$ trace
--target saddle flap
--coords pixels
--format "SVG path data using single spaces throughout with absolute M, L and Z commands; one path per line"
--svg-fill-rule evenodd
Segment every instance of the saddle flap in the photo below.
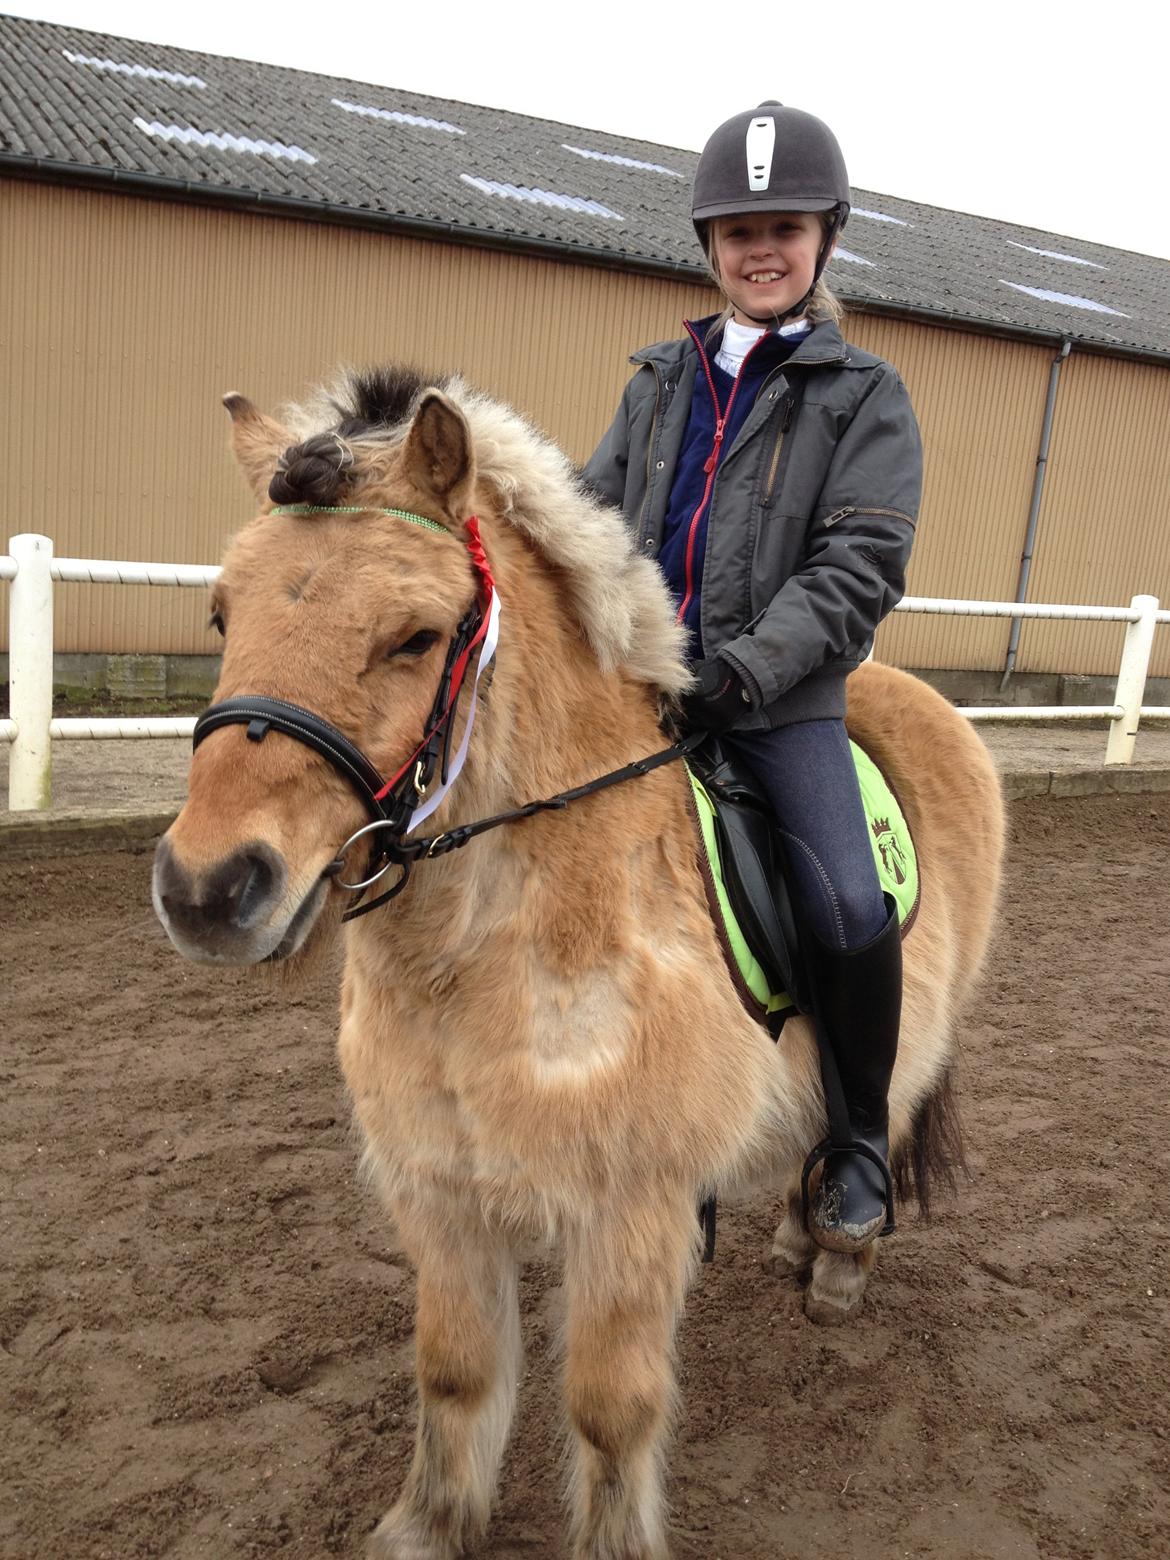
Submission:
M 691 757 L 690 764 L 701 784 L 715 802 L 714 827 L 724 885 L 732 910 L 774 993 L 785 991 L 800 1010 L 807 1011 L 807 994 L 794 914 L 784 874 L 782 853 L 770 809 L 754 778 L 725 752 L 715 739 L 711 739 Z

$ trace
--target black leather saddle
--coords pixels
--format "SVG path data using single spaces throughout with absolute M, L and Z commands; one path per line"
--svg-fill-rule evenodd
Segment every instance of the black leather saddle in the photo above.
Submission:
M 785 869 L 782 845 L 772 811 L 754 776 L 712 735 L 688 759 L 689 765 L 716 805 L 715 831 L 725 886 L 732 908 L 773 992 L 787 992 L 799 1012 L 811 1012 L 811 1001 Z

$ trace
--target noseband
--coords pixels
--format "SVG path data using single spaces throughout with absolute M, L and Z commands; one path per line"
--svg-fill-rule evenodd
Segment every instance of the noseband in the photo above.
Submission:
M 573 801 L 649 772 L 690 753 L 706 735 L 697 731 L 666 749 L 565 792 L 492 817 L 454 827 L 434 837 L 409 840 L 405 835 L 437 806 L 460 771 L 467 749 L 475 710 L 476 688 L 459 750 L 452 759 L 451 746 L 456 711 L 472 656 L 479 650 L 476 685 L 494 654 L 500 611 L 499 598 L 482 543 L 476 516 L 466 520 L 467 546 L 478 583 L 477 595 L 452 637 L 422 741 L 395 775 L 387 781 L 354 743 L 328 721 L 296 704 L 257 695 L 236 696 L 211 705 L 198 717 L 193 734 L 193 749 L 217 727 L 243 723 L 248 740 L 260 742 L 273 730 L 286 734 L 323 756 L 358 794 L 372 819 L 348 838 L 323 874 L 359 896 L 342 918 L 347 921 L 365 914 L 397 896 L 406 887 L 414 861 L 443 855 L 490 829 L 548 810 L 560 810 Z M 339 509 L 331 506 L 293 505 L 272 509 L 273 514 L 383 513 L 450 536 L 450 530 L 427 518 L 401 509 Z M 368 836 L 372 847 L 367 877 L 353 883 L 340 878 L 349 849 Z M 393 866 L 401 868 L 393 887 L 364 903 L 364 894 Z M 441 784 L 430 793 L 437 770 Z

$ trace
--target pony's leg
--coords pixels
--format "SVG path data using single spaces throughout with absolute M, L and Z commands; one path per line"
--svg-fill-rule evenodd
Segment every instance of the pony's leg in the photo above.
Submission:
M 812 1267 L 819 1249 L 808 1234 L 804 1223 L 800 1190 L 798 1185 L 789 1191 L 786 1201 L 785 1214 L 776 1229 L 770 1254 L 765 1263 L 767 1270 L 778 1277 L 797 1277 L 806 1275 Z
M 400 1232 L 417 1269 L 416 1352 L 418 1422 L 413 1462 L 399 1498 L 372 1534 L 367 1551 L 372 1560 L 452 1560 L 484 1532 L 495 1493 L 498 1471 L 512 1421 L 521 1354 L 516 1257 L 506 1237 L 489 1229 L 478 1206 L 451 1204 L 426 1210 L 394 1208 Z
M 698 1223 L 693 1193 L 663 1187 L 654 1201 L 635 1200 L 604 1211 L 594 1209 L 592 1220 L 571 1232 L 567 1244 L 566 1282 L 568 1291 L 566 1398 L 574 1435 L 571 1499 L 574 1560 L 664 1560 L 666 1549 L 662 1504 L 664 1444 L 674 1397 L 673 1341 L 677 1319 L 698 1251 Z
M 823 1325 L 833 1325 L 843 1322 L 860 1307 L 869 1277 L 877 1261 L 877 1240 L 856 1253 L 838 1253 L 818 1249 L 812 1268 L 811 1280 L 805 1294 L 804 1309 L 810 1320 Z
M 812 1273 L 804 1298 L 804 1310 L 809 1319 L 824 1326 L 844 1322 L 861 1305 L 869 1277 L 877 1261 L 877 1243 L 873 1242 L 857 1254 L 844 1254 L 825 1251 L 810 1238 L 804 1225 L 801 1195 L 798 1187 L 789 1192 L 784 1216 L 776 1230 L 771 1252 L 764 1265 L 777 1277 L 803 1277 Z

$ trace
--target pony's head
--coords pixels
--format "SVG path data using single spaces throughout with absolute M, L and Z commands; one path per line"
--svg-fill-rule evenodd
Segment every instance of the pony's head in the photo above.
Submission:
M 277 700 L 310 712 L 345 737 L 386 780 L 407 766 L 427 731 L 453 639 L 481 590 L 466 521 L 480 515 L 491 564 L 514 592 L 509 644 L 513 666 L 532 659 L 543 621 L 550 646 L 554 619 L 567 621 L 573 655 L 616 675 L 612 684 L 646 683 L 647 701 L 686 682 L 669 606 L 655 569 L 632 552 L 615 512 L 601 508 L 584 492 L 564 457 L 513 414 L 453 381 L 435 389 L 416 377 L 390 371 L 350 379 L 334 397 L 278 423 L 237 393 L 227 396 L 234 454 L 261 511 L 230 544 L 211 598 L 211 622 L 223 635 L 223 660 L 213 705 L 232 700 Z M 259 730 L 245 722 L 209 727 L 192 756 L 187 803 L 157 851 L 153 885 L 155 908 L 178 951 L 198 961 L 246 964 L 285 959 L 304 947 L 314 929 L 335 924 L 345 902 L 330 871 L 341 846 L 370 816 L 343 768 L 294 736 Z
M 476 484 L 471 438 L 464 415 L 440 390 L 413 395 L 413 413 L 399 439 L 355 419 L 301 441 L 238 394 L 226 396 L 234 453 L 262 510 L 231 544 L 211 597 L 211 620 L 225 640 L 215 703 L 246 695 L 300 705 L 343 733 L 383 775 L 392 776 L 422 740 L 448 645 L 475 598 L 478 581 L 464 539 Z M 244 963 L 283 958 L 300 949 L 330 894 L 326 870 L 340 843 L 367 819 L 363 803 L 341 771 L 292 737 L 250 741 L 246 724 L 211 730 L 192 756 L 189 801 L 158 849 L 154 877 L 155 906 L 172 940 L 186 956 L 206 961 Z

